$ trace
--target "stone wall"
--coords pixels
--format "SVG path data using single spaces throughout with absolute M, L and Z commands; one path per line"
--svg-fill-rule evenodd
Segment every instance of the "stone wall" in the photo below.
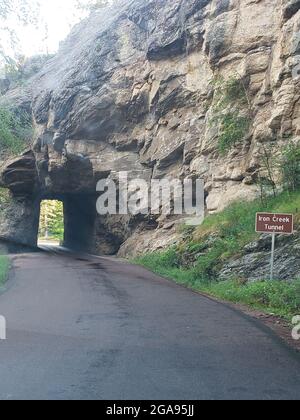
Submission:
M 300 59 L 300 2 L 295 0 L 134 0 L 119 2 L 117 7 L 93 13 L 89 19 L 79 24 L 63 44 L 59 52 L 32 81 L 23 96 L 27 104 L 30 92 L 35 131 L 35 136 L 32 148 L 36 171 L 32 186 L 28 188 L 28 180 L 24 180 L 24 189 L 32 188 L 39 197 L 86 194 L 93 194 L 98 180 L 123 170 L 147 180 L 165 177 L 202 177 L 205 181 L 207 212 L 220 211 L 233 200 L 252 199 L 258 195 L 257 173 L 260 168 L 262 147 L 273 142 L 288 142 L 300 135 L 300 80 L 296 72 Z M 160 248 L 175 242 L 178 237 L 177 221 L 162 219 L 127 220 L 112 217 L 97 220 L 94 226 L 93 244 L 96 252 L 111 253 L 122 244 L 120 255 L 125 256 Z M 213 81 L 222 78 L 226 80 L 237 77 L 244 82 L 252 117 L 248 135 L 224 157 L 218 150 L 218 126 L 211 123 L 215 90 Z M 18 98 L 18 104 L 22 103 L 22 90 L 7 93 L 7 98 Z M 13 190 L 15 182 L 4 176 L 4 184 Z M 21 170 L 17 186 L 22 189 L 23 175 Z

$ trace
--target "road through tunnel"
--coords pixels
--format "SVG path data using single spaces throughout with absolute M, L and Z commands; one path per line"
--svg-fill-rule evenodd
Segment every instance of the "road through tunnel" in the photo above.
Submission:
M 128 233 L 128 223 L 126 218 L 119 217 L 115 215 L 100 216 L 97 212 L 96 203 L 97 197 L 92 194 L 73 194 L 45 196 L 40 203 L 40 226 L 39 233 L 41 230 L 41 211 L 43 208 L 43 203 L 48 200 L 62 203 L 61 228 L 62 233 L 61 237 L 51 237 L 51 231 L 49 235 L 50 242 L 57 239 L 57 245 L 60 244 L 69 249 L 78 252 L 91 253 L 101 255 L 114 255 L 118 252 Z M 60 220 L 56 223 L 60 226 Z
M 70 249 L 78 251 L 87 252 L 93 251 L 96 212 L 95 207 L 95 199 L 93 196 L 80 194 L 76 195 L 72 195 L 56 196 L 50 196 L 44 197 L 40 202 L 39 230 L 38 235 L 38 244 L 43 245 L 51 242 L 54 245 L 62 245 Z

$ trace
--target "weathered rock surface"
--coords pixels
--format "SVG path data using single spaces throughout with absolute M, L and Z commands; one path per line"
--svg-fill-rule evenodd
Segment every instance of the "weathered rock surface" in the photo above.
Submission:
M 37 232 L 39 225 L 39 200 L 28 197 L 16 197 L 8 199 L 5 203 L 0 205 L 0 222 L 1 226 L 0 237 L 0 248 L 1 250 L 3 245 L 18 244 L 19 249 L 21 245 L 28 246 L 37 246 Z
M 116 7 L 94 13 L 90 18 L 76 26 L 57 54 L 31 82 L 26 90 L 8 93 L 7 99 L 17 98 L 19 106 L 31 107 L 35 128 L 35 136 L 32 148 L 36 171 L 30 183 L 26 157 L 5 169 L 3 180 L 5 185 L 18 193 L 23 190 L 33 195 L 33 199 L 50 197 L 63 198 L 71 194 L 93 195 L 98 180 L 121 170 L 128 171 L 130 176 L 139 176 L 146 179 L 168 177 L 202 177 L 205 181 L 208 213 L 221 210 L 232 200 L 255 198 L 259 190 L 255 183 L 255 177 L 260 164 L 262 144 L 300 136 L 300 79 L 294 71 L 300 61 L 300 2 L 296 0 L 134 0 L 121 2 Z M 238 75 L 245 81 L 253 114 L 253 120 L 248 138 L 225 157 L 218 153 L 218 131 L 211 123 L 214 88 L 212 81 L 217 77 L 230 78 Z M 165 233 L 160 224 L 147 220 L 131 221 L 120 217 L 96 218 L 92 228 L 91 248 L 98 252 L 111 253 L 117 251 L 122 243 L 121 255 L 131 255 L 165 246 L 176 239 L 176 231 Z
M 227 263 L 220 272 L 219 279 L 239 279 L 253 281 L 265 279 L 266 280 L 270 279 L 271 240 L 270 235 L 262 235 L 259 240 L 246 246 L 241 257 L 233 260 Z M 297 235 L 290 237 L 279 235 L 276 239 L 276 248 L 274 262 L 274 278 L 281 280 L 291 280 L 300 278 L 300 237 Z
M 10 161 L 6 164 L 5 168 L 2 173 L 2 181 L 4 186 L 9 185 L 11 192 L 16 196 L 32 196 L 35 190 L 37 179 L 37 173 L 35 157 L 31 150 L 23 154 L 22 158 L 16 158 Z

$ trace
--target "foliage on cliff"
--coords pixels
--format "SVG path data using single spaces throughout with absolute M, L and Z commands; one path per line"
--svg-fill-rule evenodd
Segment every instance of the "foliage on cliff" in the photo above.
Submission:
M 87 0 L 83 1 L 81 0 L 77 0 L 76 5 L 79 10 L 81 10 L 93 12 L 94 11 L 102 8 L 109 5 L 111 2 L 112 4 L 112 0 Z
M 17 155 L 21 153 L 25 148 L 30 139 L 32 134 L 32 130 L 31 119 L 28 114 L 20 112 L 16 113 L 11 109 L 7 107 L 0 106 L 0 157 L 6 157 L 9 155 Z
M 226 80 L 222 78 L 218 78 L 213 82 L 214 92 L 213 117 L 210 122 L 213 124 L 217 124 L 219 128 L 218 143 L 219 152 L 224 155 L 230 151 L 234 147 L 245 139 L 251 125 L 252 119 L 252 110 L 250 101 L 245 83 L 239 75 L 237 75 Z

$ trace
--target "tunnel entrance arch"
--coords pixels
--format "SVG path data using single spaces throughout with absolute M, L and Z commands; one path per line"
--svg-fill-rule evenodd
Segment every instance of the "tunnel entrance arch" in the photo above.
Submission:
M 38 241 L 38 245 L 41 246 L 49 244 L 54 245 L 59 245 L 63 243 L 64 237 L 64 205 L 62 201 L 56 200 L 42 200 L 40 204 L 39 230 Z

